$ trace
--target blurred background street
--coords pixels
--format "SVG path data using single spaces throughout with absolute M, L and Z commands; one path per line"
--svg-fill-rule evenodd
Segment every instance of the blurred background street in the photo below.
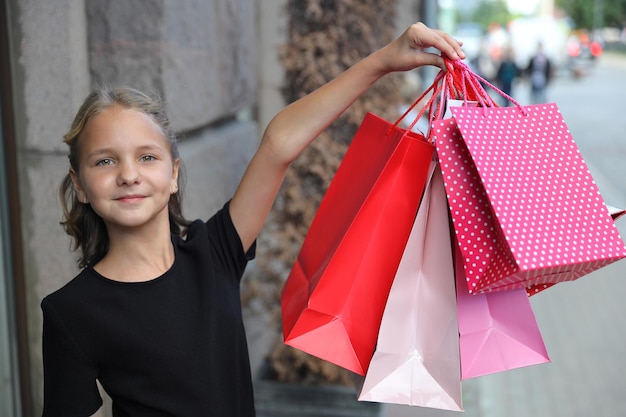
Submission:
M 561 284 L 530 298 L 552 362 L 465 381 L 463 385 L 464 390 L 465 416 L 470 417 L 618 417 L 626 415 L 626 359 L 623 354 L 626 341 L 626 304 L 623 299 L 626 292 L 626 260 L 622 260 L 573 282 Z M 611 205 L 626 208 L 626 116 L 623 103 L 626 90 L 626 55 L 607 53 L 597 60 L 583 78 L 576 78 L 566 71 L 559 73 L 547 92 L 548 101 L 557 103 L 587 163 L 606 202 Z M 413 407 L 388 405 L 386 409 L 386 417 L 446 417 L 461 414 Z M 530 102 L 528 83 L 519 83 L 513 89 L 513 96 L 524 105 Z M 626 240 L 626 219 L 622 218 L 617 224 L 622 236 Z
M 31 417 L 43 415 L 42 317 L 40 303 L 43 297 L 67 283 L 78 271 L 69 240 L 60 227 L 61 214 L 56 189 L 68 169 L 66 147 L 61 140 L 81 102 L 94 86 L 127 85 L 159 93 L 164 97 L 186 166 L 185 217 L 206 218 L 229 199 L 256 148 L 266 125 L 284 105 L 320 86 L 419 20 L 463 40 L 468 64 L 479 74 L 508 92 L 523 105 L 539 100 L 557 103 L 608 205 L 626 208 L 626 119 L 624 112 L 626 61 L 626 0 L 370 0 L 348 1 L 305 0 L 105 1 L 67 0 L 44 1 L 0 0 L 0 417 Z M 463 382 L 465 415 L 424 408 L 384 405 L 384 417 L 517 417 L 626 417 L 626 360 L 622 355 L 626 341 L 626 302 L 626 259 L 572 283 L 562 284 L 531 298 L 552 362 Z M 352 380 L 326 362 L 283 349 L 279 294 L 316 207 L 365 111 L 390 118 L 418 97 L 436 71 L 435 67 L 381 80 L 316 141 L 310 155 L 293 162 L 282 194 L 259 241 L 256 263 L 251 264 L 242 286 L 242 300 L 252 370 L 257 380 L 290 384 L 280 391 L 284 398 L 313 385 L 343 393 Z M 325 392 L 312 408 L 317 416 L 347 416 L 330 405 L 332 395 Z M 96 416 L 112 417 L 110 398 L 103 394 L 105 403 Z M 528 64 L 539 50 L 545 54 L 531 71 Z M 616 223 L 626 239 L 626 217 Z M 356 403 L 349 385 L 347 404 Z M 273 400 L 271 406 L 285 412 L 285 406 Z M 304 417 L 304 411 L 286 411 L 290 415 Z M 295 398 L 311 398 L 308 391 Z M 537 94 L 530 94 L 533 79 Z

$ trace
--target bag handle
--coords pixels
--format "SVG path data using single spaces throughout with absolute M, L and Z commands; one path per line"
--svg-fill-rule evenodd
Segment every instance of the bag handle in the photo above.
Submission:
M 453 60 L 443 57 L 447 70 L 440 70 L 432 83 L 408 108 L 392 125 L 387 132 L 388 135 L 393 129 L 398 127 L 399 123 L 432 91 L 432 94 L 405 132 L 410 132 L 424 114 L 428 111 L 430 121 L 441 119 L 447 98 L 463 99 L 465 103 L 469 101 L 478 101 L 486 115 L 487 108 L 499 107 L 495 101 L 486 91 L 483 85 L 487 86 L 519 108 L 525 116 L 527 112 L 521 104 L 514 99 L 480 76 L 476 74 L 461 60 Z M 435 101 L 439 95 L 439 102 Z
M 456 98 L 466 101 L 478 101 L 482 107 L 495 107 L 497 106 L 490 96 L 476 79 L 472 77 L 473 74 L 469 68 L 470 67 L 455 65 L 455 61 L 445 60 L 448 71 L 448 75 L 454 88 Z
M 471 94 L 467 94 L 467 86 L 469 86 L 473 94 L 480 103 L 483 108 L 490 107 L 499 107 L 483 87 L 483 84 L 487 86 L 521 110 L 524 115 L 527 115 L 527 112 L 521 104 L 514 99 L 480 76 L 471 71 L 468 65 L 460 60 L 452 60 L 444 58 L 448 72 L 456 81 L 460 78 L 460 83 L 463 91 L 462 96 L 465 101 Z
M 393 124 L 389 129 L 387 133 L 388 134 L 399 125 L 399 123 L 423 100 L 432 90 L 432 94 L 418 114 L 413 120 L 407 129 L 407 132 L 411 131 L 424 114 L 430 107 L 429 114 L 433 115 L 433 105 L 438 95 L 441 94 L 443 87 L 443 81 L 445 78 L 445 71 L 440 71 L 435 78 L 432 84 L 423 92 L 419 98 L 412 103 L 409 107 Z

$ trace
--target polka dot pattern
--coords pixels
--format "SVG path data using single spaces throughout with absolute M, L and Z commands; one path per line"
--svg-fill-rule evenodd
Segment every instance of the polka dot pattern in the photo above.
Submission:
M 434 121 L 431 131 L 441 164 L 453 224 L 463 257 L 469 293 L 525 288 L 530 296 L 558 282 L 576 279 L 626 256 L 626 249 L 594 181 L 555 103 L 524 107 L 525 113 L 518 107 L 492 108 L 452 107 L 454 118 Z

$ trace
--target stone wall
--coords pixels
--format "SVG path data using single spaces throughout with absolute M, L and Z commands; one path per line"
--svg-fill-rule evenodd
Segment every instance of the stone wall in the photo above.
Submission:
M 148 0 L 121 1 L 111 0 L 86 0 L 88 28 L 90 73 L 92 83 L 132 84 L 140 87 L 155 88 L 162 93 L 168 103 L 170 115 L 175 128 L 181 132 L 204 127 L 218 120 L 231 117 L 255 102 L 256 84 L 255 9 L 251 0 L 178 1 Z

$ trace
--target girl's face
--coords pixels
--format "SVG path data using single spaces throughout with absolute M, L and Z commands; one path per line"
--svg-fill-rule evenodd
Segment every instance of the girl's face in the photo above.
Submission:
M 92 208 L 104 221 L 110 234 L 112 228 L 134 228 L 166 222 L 161 225 L 169 228 L 168 205 L 170 194 L 177 192 L 177 180 L 180 160 L 173 160 L 168 141 L 157 124 L 147 115 L 139 111 L 118 106 L 114 106 L 90 118 L 79 138 L 79 171 L 69 170 L 80 202 L 91 204 Z

